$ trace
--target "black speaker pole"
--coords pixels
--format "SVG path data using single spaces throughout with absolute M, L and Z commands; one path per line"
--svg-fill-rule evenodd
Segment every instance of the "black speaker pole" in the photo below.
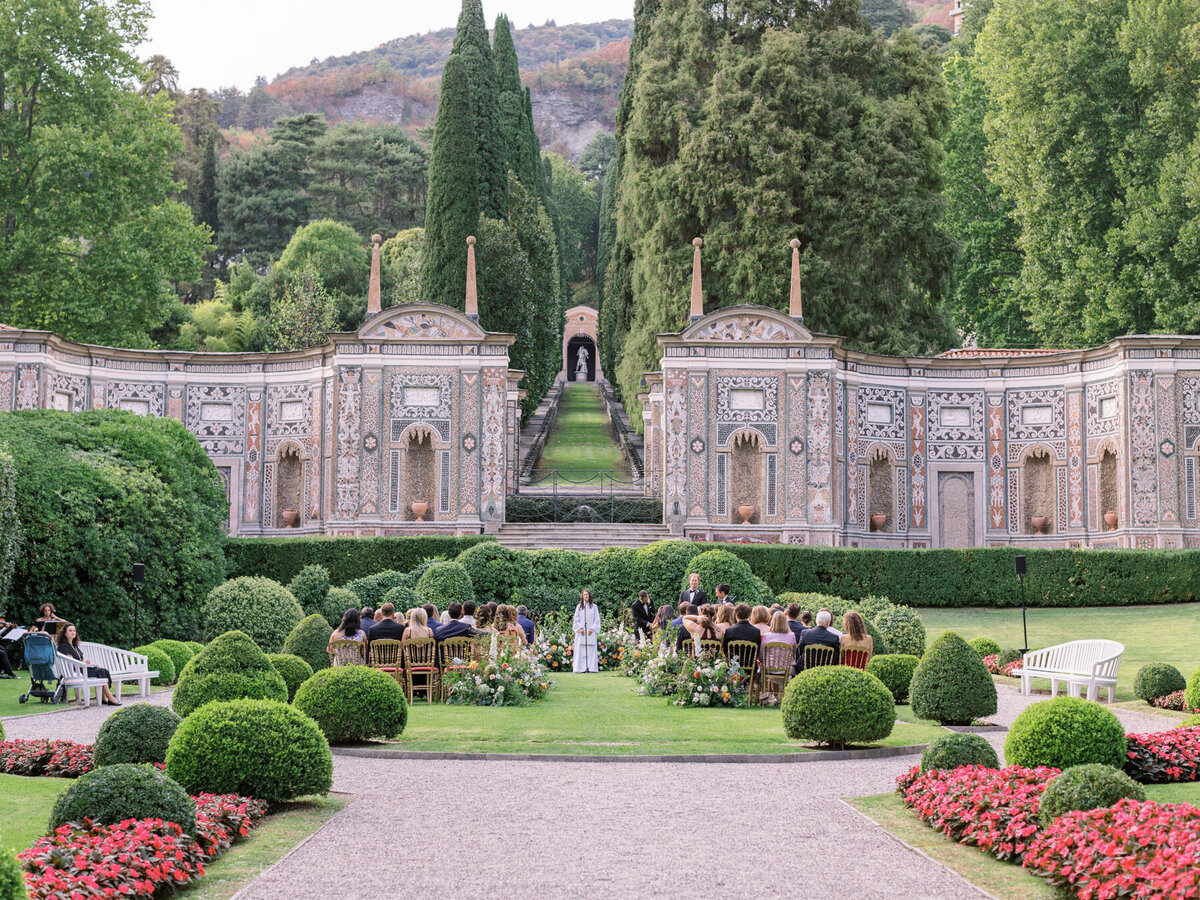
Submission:
M 1020 586 L 1023 629 L 1024 646 L 1021 650 L 1022 655 L 1028 652 L 1029 646 L 1027 630 L 1026 605 L 1026 601 L 1023 580 L 1027 570 L 1027 561 L 1025 555 L 1018 555 L 1014 557 L 1015 571 L 1018 577 Z

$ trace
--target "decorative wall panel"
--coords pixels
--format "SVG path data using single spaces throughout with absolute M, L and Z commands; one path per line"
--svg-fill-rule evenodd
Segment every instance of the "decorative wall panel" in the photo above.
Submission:
M 787 423 L 785 438 L 788 450 L 783 457 L 786 485 L 785 507 L 787 517 L 794 519 L 803 519 L 805 514 L 805 493 L 806 449 L 804 440 L 805 430 L 805 379 L 801 377 L 789 377 L 787 381 Z
M 1157 394 L 1157 406 L 1155 417 L 1158 430 L 1158 485 L 1161 522 L 1176 523 L 1179 519 L 1179 506 L 1178 499 L 1179 481 L 1178 450 L 1180 442 L 1177 430 L 1175 380 L 1172 375 L 1161 375 L 1156 378 Z
M 337 387 L 337 460 L 335 495 L 335 516 L 340 519 L 352 519 L 357 516 L 359 507 L 360 465 L 360 442 L 362 438 L 362 369 L 358 366 L 346 366 L 339 369 Z
M 1140 526 L 1152 525 L 1157 521 L 1157 481 L 1154 412 L 1153 372 L 1147 370 L 1134 370 L 1129 373 L 1130 431 L 1129 438 L 1132 460 L 1130 481 L 1134 524 Z
M 987 399 L 989 484 L 989 528 L 1001 530 L 1005 527 L 1004 430 L 1003 395 L 989 395 Z
M 163 417 L 165 410 L 165 389 L 162 383 L 153 383 L 116 381 L 107 383 L 105 394 L 105 405 L 111 409 L 124 408 L 122 401 L 131 401 L 135 403 L 144 403 L 148 415 Z
M 40 382 L 41 364 L 23 364 L 17 366 L 16 409 L 21 410 L 40 408 Z
M 927 505 L 926 500 L 926 416 L 925 394 L 912 394 L 909 398 L 910 436 L 912 447 L 911 459 L 912 505 L 912 527 L 919 529 L 926 528 Z
M 856 429 L 850 428 L 847 438 L 846 453 L 846 468 L 848 477 L 847 508 L 846 520 L 848 524 L 861 526 L 862 522 L 859 506 L 860 497 L 865 504 L 865 491 L 861 490 L 862 483 L 865 482 L 865 473 L 858 472 L 858 437 Z M 857 422 L 857 391 L 850 387 L 847 392 L 847 422 L 852 423 Z
M 482 509 L 480 514 L 497 515 L 504 501 L 505 493 L 505 461 L 504 446 L 507 373 L 505 369 L 485 368 L 482 372 L 483 389 L 482 402 L 482 436 L 481 447 Z
M 263 404 L 261 391 L 253 391 L 249 397 L 247 410 L 247 437 L 246 464 L 244 474 L 243 521 L 249 523 L 258 521 L 260 513 L 259 504 L 260 468 L 262 452 L 262 416 Z
M 228 454 L 241 454 L 245 447 L 247 390 L 243 387 L 220 385 L 188 385 L 186 396 L 186 426 L 197 438 L 204 449 L 209 453 Z
M 808 376 L 808 439 L 807 496 L 808 518 L 811 524 L 827 524 L 831 521 L 832 501 L 832 455 L 831 386 L 829 373 L 822 371 L 813 371 Z
M 1067 471 L 1068 485 L 1068 516 L 1062 520 L 1071 528 L 1083 528 L 1083 442 L 1082 395 L 1077 391 L 1073 391 L 1068 394 L 1067 403 L 1068 467 Z
M 672 369 L 666 373 L 664 418 L 665 424 L 664 459 L 664 514 L 675 517 L 686 515 L 687 466 L 686 403 L 686 376 L 684 372 Z

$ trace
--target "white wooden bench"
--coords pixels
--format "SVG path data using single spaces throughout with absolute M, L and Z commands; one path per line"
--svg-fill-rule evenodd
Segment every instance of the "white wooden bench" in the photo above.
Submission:
M 1079 696 L 1083 687 L 1087 686 L 1087 700 L 1096 701 L 1100 687 L 1107 688 L 1108 702 L 1112 703 L 1124 644 L 1106 639 L 1086 639 L 1073 641 L 1025 654 L 1018 674 L 1021 680 L 1022 694 L 1031 694 L 1033 678 L 1045 678 L 1050 680 L 1052 697 L 1056 696 L 1059 682 L 1066 682 L 1069 696 Z
M 122 696 L 122 687 L 124 682 L 133 682 L 138 684 L 140 697 L 146 697 L 150 694 L 151 682 L 160 672 L 148 670 L 148 656 L 97 643 L 80 641 L 79 648 L 85 658 L 92 660 L 94 665 L 108 669 L 113 682 L 113 691 L 118 702 Z
M 101 689 L 109 684 L 106 678 L 88 678 L 87 673 L 87 664 L 58 652 L 56 665 L 60 686 L 69 689 L 74 689 L 82 698 L 83 707 L 89 706 L 92 690 L 96 690 L 96 699 L 99 704 L 101 697 Z

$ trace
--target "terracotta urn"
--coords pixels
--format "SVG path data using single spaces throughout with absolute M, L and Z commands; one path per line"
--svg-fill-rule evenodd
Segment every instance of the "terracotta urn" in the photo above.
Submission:
M 280 510 L 281 520 L 284 528 L 293 528 L 298 526 L 300 516 L 298 510 L 293 508 L 284 508 Z
M 751 504 L 740 504 L 737 508 L 738 515 L 742 518 L 742 525 L 750 524 L 755 511 L 755 506 Z
M 1044 515 L 1032 515 L 1030 521 L 1035 534 L 1044 534 L 1048 523 L 1048 517 Z
M 870 530 L 876 532 L 882 531 L 887 521 L 887 515 L 878 513 L 870 515 Z
M 1103 513 L 1104 522 L 1110 530 L 1116 528 L 1118 521 L 1117 511 L 1110 510 Z
M 425 513 L 428 511 L 428 502 L 421 500 L 413 500 L 410 505 L 413 513 L 417 522 L 423 522 Z

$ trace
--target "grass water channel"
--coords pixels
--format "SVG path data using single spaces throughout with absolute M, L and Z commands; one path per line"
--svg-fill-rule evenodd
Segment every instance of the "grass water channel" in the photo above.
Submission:
M 535 483 L 542 483 L 556 471 L 565 480 L 581 480 L 604 472 L 619 481 L 627 481 L 630 475 L 623 451 L 614 435 L 597 384 L 585 382 L 568 382 L 565 386 L 554 425 L 536 467 L 534 477 Z

